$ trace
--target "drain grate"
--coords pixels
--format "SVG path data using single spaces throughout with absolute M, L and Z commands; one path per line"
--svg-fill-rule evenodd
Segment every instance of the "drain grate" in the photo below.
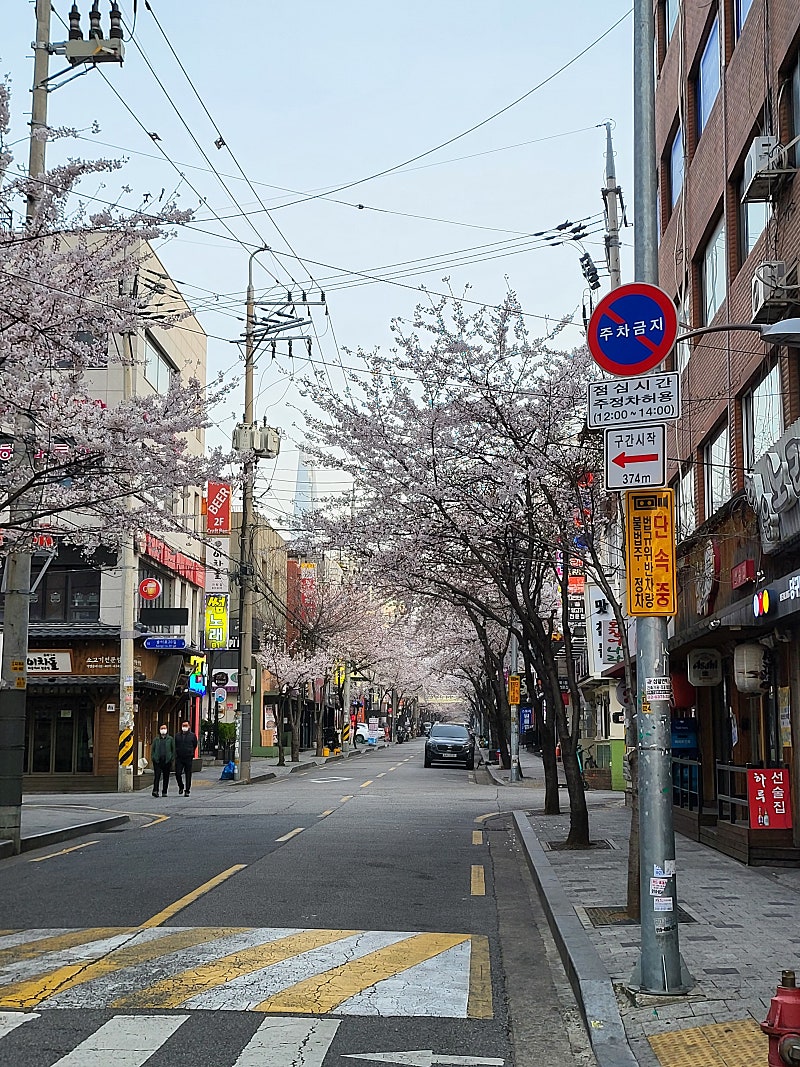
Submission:
M 542 841 L 541 843 L 544 850 L 549 851 L 586 851 L 583 849 L 576 849 L 567 846 L 566 841 Z M 604 850 L 616 850 L 616 846 L 612 841 L 605 839 L 600 839 L 589 843 L 588 850 L 593 850 L 597 849 Z
M 609 907 L 588 907 L 584 909 L 593 926 L 640 926 L 639 920 L 630 919 L 624 906 L 613 906 Z M 691 915 L 678 905 L 677 912 L 678 922 L 688 924 L 696 921 Z

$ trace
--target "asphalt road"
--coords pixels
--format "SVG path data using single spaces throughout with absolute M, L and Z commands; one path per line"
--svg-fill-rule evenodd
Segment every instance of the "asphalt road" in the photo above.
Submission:
M 575 1009 L 504 808 L 534 803 L 536 793 L 497 789 L 483 772 L 447 767 L 423 769 L 421 740 L 260 784 L 234 787 L 198 776 L 190 798 L 141 795 L 82 798 L 82 803 L 132 812 L 125 828 L 17 857 L 0 863 L 0 1064 L 46 1067 L 325 1067 L 383 1063 L 509 1067 L 591 1062 Z

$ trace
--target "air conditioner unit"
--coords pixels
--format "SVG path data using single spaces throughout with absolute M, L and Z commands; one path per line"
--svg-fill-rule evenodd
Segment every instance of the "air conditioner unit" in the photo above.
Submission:
M 760 202 L 769 200 L 778 177 L 775 171 L 780 162 L 780 154 L 778 150 L 778 141 L 775 136 L 769 135 L 755 138 L 745 159 L 742 198 L 743 202 Z
M 779 321 L 785 314 L 791 303 L 789 292 L 786 287 L 787 268 L 784 259 L 759 263 L 752 280 L 752 321 L 757 324 L 773 323 Z

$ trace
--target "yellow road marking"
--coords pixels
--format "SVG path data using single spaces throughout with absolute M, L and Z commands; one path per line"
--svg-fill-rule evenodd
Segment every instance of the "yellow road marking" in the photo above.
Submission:
M 386 772 L 380 772 L 376 777 L 376 778 L 380 778 L 384 776 Z
M 189 930 L 176 931 L 161 938 L 120 948 L 93 962 L 82 961 L 60 967 L 43 977 L 12 983 L 3 987 L 0 1004 L 3 1008 L 15 1010 L 30 1010 L 49 997 L 66 990 L 131 966 L 146 962 L 168 954 L 238 932 L 239 928 L 224 928 L 218 929 L 194 928 Z
M 199 898 L 247 866 L 246 864 L 236 864 L 211 879 L 153 916 L 141 924 L 140 928 L 145 929 L 159 926 Z
M 469 991 L 467 1013 L 468 1018 L 493 1018 L 493 1009 L 489 947 L 488 938 L 481 935 L 473 935 L 471 942 L 470 961 Z
M 322 813 L 317 817 L 321 818 L 324 818 L 328 816 L 333 813 L 334 809 L 328 809 Z
M 671 1031 L 648 1037 L 649 1041 L 663 1067 L 750 1067 L 754 1064 L 766 1062 L 768 1050 L 768 1038 L 753 1019 L 745 1019 Z
M 97 940 L 102 940 L 120 933 L 131 932 L 134 928 L 104 928 L 75 929 L 65 933 L 45 937 L 0 950 L 0 966 L 7 962 L 32 959 L 52 951 L 58 951 L 71 948 Z
M 276 842 L 281 843 L 285 842 L 289 840 L 300 833 L 304 831 L 305 827 L 299 827 L 294 829 L 286 834 L 276 839 Z
M 351 930 L 310 930 L 235 952 L 212 962 L 164 979 L 148 987 L 114 1000 L 110 1007 L 119 1008 L 176 1008 L 193 997 L 242 976 L 283 961 L 304 952 L 322 947 L 357 933 Z
M 154 817 L 151 822 L 145 824 L 140 828 L 146 828 L 167 820 L 171 817 L 165 814 L 159 814 Z
M 498 812 L 492 812 L 477 817 L 473 820 L 477 823 L 481 823 L 499 814 Z
M 483 845 L 483 830 L 473 830 L 472 835 L 472 845 Z
M 370 785 L 371 784 L 373 784 L 373 780 L 368 780 L 362 784 L 360 788 L 364 788 Z
M 389 769 L 390 772 L 396 770 L 396 765 L 391 767 Z
M 308 978 L 272 996 L 255 1006 L 254 1010 L 279 1013 L 322 1014 L 333 1011 L 345 1001 L 381 981 L 428 960 L 448 949 L 469 940 L 469 935 L 445 934 L 417 934 L 402 941 Z
M 82 844 L 63 849 L 58 852 L 49 854 L 45 856 L 34 858 L 27 861 L 29 862 L 42 862 L 46 860 L 67 854 L 98 843 L 97 841 L 91 841 Z
M 485 880 L 484 867 L 481 865 L 472 865 L 471 870 L 471 895 L 476 896 L 484 896 L 486 891 L 485 888 Z

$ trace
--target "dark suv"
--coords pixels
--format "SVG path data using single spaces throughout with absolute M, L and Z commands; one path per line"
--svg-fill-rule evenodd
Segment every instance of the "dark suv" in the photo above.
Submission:
M 451 763 L 463 763 L 468 771 L 475 768 L 475 740 L 466 726 L 442 723 L 434 723 L 425 742 L 424 767 L 431 767 L 434 762 Z

